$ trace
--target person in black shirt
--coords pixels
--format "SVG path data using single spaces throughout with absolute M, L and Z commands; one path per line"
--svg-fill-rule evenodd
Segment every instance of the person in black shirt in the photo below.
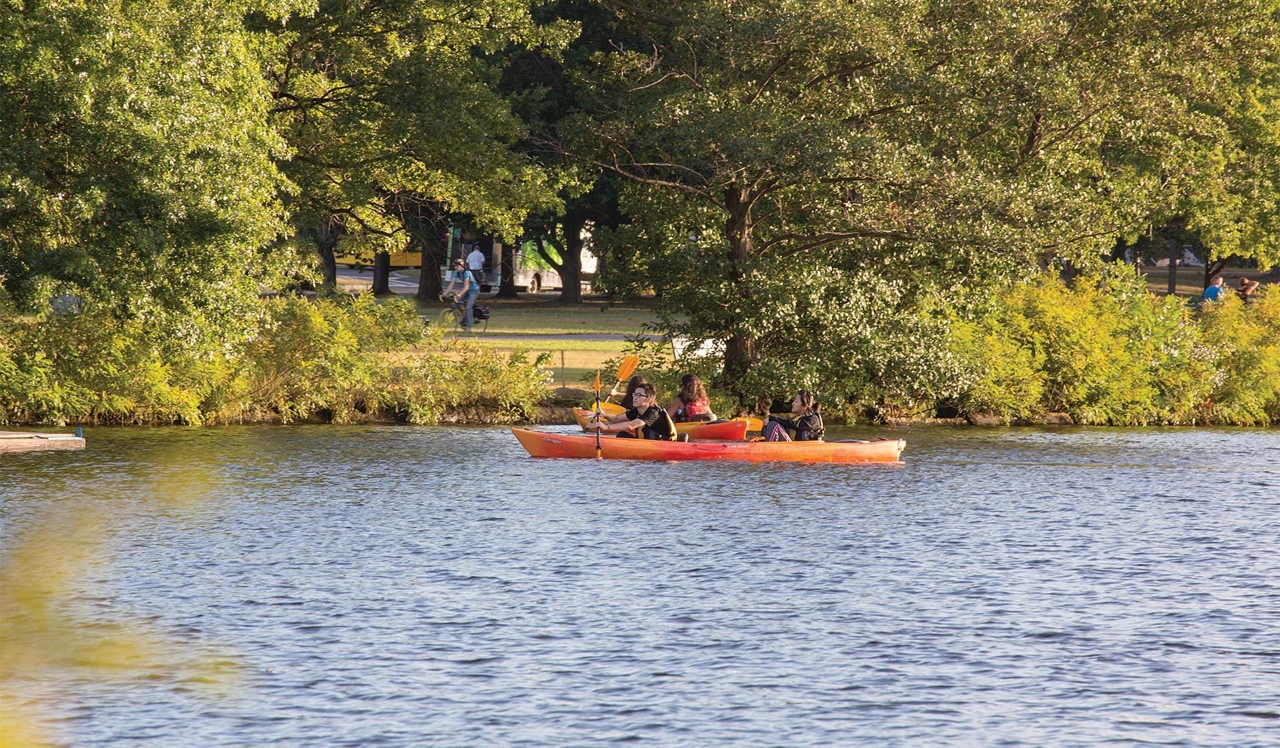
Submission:
M 635 437 L 635 433 L 629 433 L 634 429 L 641 429 L 644 439 L 671 440 L 675 438 L 675 427 L 665 409 L 655 405 L 656 388 L 651 383 L 642 383 L 637 386 L 632 397 L 631 407 L 622 414 L 613 415 L 601 413 L 596 428 L 602 433 L 615 433 L 620 437 Z
M 806 390 L 801 390 L 792 402 L 792 413 L 797 414 L 797 418 L 780 418 L 770 415 L 762 430 L 762 435 L 765 441 L 792 441 L 787 430 L 795 431 L 795 441 L 812 441 L 821 440 L 825 432 L 820 413 L 820 406 L 814 393 Z

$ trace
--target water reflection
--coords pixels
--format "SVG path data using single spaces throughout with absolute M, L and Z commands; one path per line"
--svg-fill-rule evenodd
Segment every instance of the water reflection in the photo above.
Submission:
M 97 430 L 86 453 L 27 455 L 0 463 L 0 542 L 8 551 L 48 510 L 108 506 L 109 561 L 84 586 L 104 622 L 122 613 L 195 650 L 218 647 L 245 671 L 246 687 L 215 702 L 192 698 L 190 681 L 131 676 L 106 688 L 57 670 L 41 685 L 64 694 L 57 725 L 75 744 L 204 745 L 596 744 L 616 740 L 697 745 L 1175 742 L 1230 745 L 1271 744 L 1280 697 L 1280 598 L 1274 549 L 1280 432 L 1260 430 L 907 430 L 903 467 L 532 460 L 502 429 L 300 428 Z M 202 470 L 199 502 L 153 504 L 154 476 L 178 467 Z M 852 428 L 836 438 L 876 436 Z

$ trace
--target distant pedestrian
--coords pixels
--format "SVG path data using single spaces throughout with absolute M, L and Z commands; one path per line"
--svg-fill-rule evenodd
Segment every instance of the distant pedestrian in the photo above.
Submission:
M 478 244 L 474 244 L 472 252 L 467 257 L 467 264 L 477 283 L 481 283 L 482 274 L 486 259 Z
M 1255 292 L 1259 285 L 1258 281 L 1253 281 L 1244 277 L 1240 277 L 1237 292 L 1243 302 L 1248 303 L 1251 295 Z
M 1226 291 L 1224 287 L 1224 281 L 1223 277 L 1219 275 L 1214 277 L 1209 286 L 1205 289 L 1203 297 L 1204 301 L 1216 302 L 1224 300 Z

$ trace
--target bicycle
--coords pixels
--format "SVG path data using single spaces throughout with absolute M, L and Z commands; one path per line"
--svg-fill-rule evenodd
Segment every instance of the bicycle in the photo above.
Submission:
M 439 315 L 436 323 L 438 328 L 446 332 L 460 333 L 465 331 L 466 305 L 455 293 L 443 297 L 449 304 Z M 474 318 L 472 332 L 482 334 L 487 331 L 487 327 L 490 315 L 488 307 L 476 303 L 473 308 Z

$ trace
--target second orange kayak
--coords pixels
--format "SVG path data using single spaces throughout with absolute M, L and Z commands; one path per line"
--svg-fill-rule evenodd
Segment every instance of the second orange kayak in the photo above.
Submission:
M 675 424 L 677 433 L 687 433 L 691 440 L 720 440 L 725 441 L 744 440 L 750 425 L 748 418 L 705 422 L 684 422 Z M 585 432 L 589 430 L 589 420 L 594 411 L 575 407 L 574 412 L 579 424 Z M 610 403 L 602 403 L 602 411 L 608 414 L 619 414 L 625 412 L 621 407 Z

